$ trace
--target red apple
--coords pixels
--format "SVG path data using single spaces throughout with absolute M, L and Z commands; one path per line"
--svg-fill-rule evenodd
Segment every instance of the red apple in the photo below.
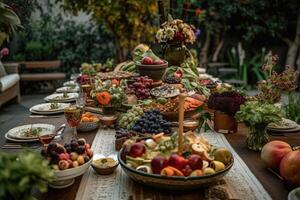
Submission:
M 151 161 L 151 166 L 152 172 L 156 174 L 160 174 L 161 170 L 166 167 L 167 167 L 168 163 L 168 161 L 165 157 L 158 155 L 159 156 L 155 156 Z
M 269 167 L 275 170 L 278 170 L 279 168 L 280 162 L 283 157 L 287 154 L 292 151 L 291 146 L 287 143 L 282 141 L 276 140 L 275 140 L 266 144 L 262 149 L 261 154 L 261 158 L 267 167 Z
M 300 186 L 300 150 L 296 150 L 296 151 L 289 152 L 288 154 L 284 156 L 280 163 L 280 173 L 281 175 L 287 183 L 288 183 L 295 186 Z
M 184 176 L 189 176 L 192 172 L 193 171 L 190 165 L 188 164 L 184 166 L 181 171 L 183 172 Z
M 134 157 L 134 158 L 143 156 L 143 155 L 146 151 L 146 149 L 144 143 L 140 142 L 136 142 L 138 143 L 134 143 L 131 147 L 129 152 L 129 156 Z
M 184 157 L 180 156 L 177 154 L 172 154 L 169 159 L 168 164 L 168 165 L 176 168 L 180 170 L 185 166 L 188 162 Z
M 156 59 L 153 64 L 156 65 L 160 65 L 166 63 L 164 61 L 160 59 Z
M 70 157 L 68 153 L 63 153 L 59 154 L 59 160 L 68 160 Z
M 193 155 L 190 155 L 188 159 L 188 163 L 191 167 L 194 170 L 198 169 L 202 169 L 203 165 L 203 162 L 200 156 L 196 154 L 191 154 Z
M 153 65 L 153 59 L 150 57 L 147 56 L 143 58 L 141 63 L 145 65 Z

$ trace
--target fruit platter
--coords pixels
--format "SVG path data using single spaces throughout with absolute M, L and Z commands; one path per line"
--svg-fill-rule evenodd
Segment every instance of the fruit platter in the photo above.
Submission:
M 178 152 L 178 146 L 177 144 L 178 134 L 174 133 L 173 135 L 168 136 L 164 134 L 157 134 L 147 139 L 139 141 L 127 140 L 124 144 L 118 155 L 119 162 L 122 168 L 129 177 L 142 184 L 159 188 L 172 189 L 193 189 L 220 180 L 232 167 L 234 160 L 231 153 L 226 148 L 218 148 L 210 145 L 206 139 L 191 132 L 188 132 L 183 135 L 185 140 L 183 153 L 181 156 Z
M 57 188 L 64 188 L 69 186 L 73 184 L 75 180 L 74 178 L 79 176 L 83 174 L 87 171 L 90 166 L 92 162 L 93 152 L 90 148 L 90 145 L 86 142 L 84 138 L 81 138 L 77 140 L 74 139 L 69 143 L 62 145 L 58 143 L 50 143 L 47 148 L 46 148 L 41 151 L 41 155 L 48 160 L 51 166 L 54 170 L 54 180 L 48 183 L 50 187 Z

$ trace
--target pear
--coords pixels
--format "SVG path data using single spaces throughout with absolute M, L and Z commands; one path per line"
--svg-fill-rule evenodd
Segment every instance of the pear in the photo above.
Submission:
M 232 154 L 225 148 L 218 148 L 214 153 L 214 158 L 215 158 L 214 160 L 222 162 L 226 166 L 231 162 L 232 158 Z

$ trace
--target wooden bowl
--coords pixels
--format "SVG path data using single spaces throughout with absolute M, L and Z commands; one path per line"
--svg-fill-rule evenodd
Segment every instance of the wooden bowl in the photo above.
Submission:
M 233 156 L 232 158 L 232 162 L 226 166 L 224 170 L 219 171 L 213 174 L 193 177 L 187 177 L 175 176 L 169 177 L 156 174 L 152 174 L 136 170 L 126 165 L 126 164 L 121 158 L 122 149 L 118 154 L 118 159 L 121 166 L 125 173 L 131 178 L 135 181 L 141 184 L 161 189 L 176 190 L 181 190 L 194 189 L 205 186 L 220 180 L 224 176 L 227 174 L 233 165 L 234 161 Z
M 117 116 L 115 115 L 111 115 L 105 116 L 103 115 L 99 117 L 100 123 L 106 126 L 110 126 L 114 125 L 117 119 Z
M 160 65 L 144 65 L 140 63 L 136 63 L 137 68 L 140 75 L 143 76 L 147 76 L 155 81 L 160 81 L 163 76 L 167 67 L 168 67 L 168 63 L 166 60 L 165 63 Z

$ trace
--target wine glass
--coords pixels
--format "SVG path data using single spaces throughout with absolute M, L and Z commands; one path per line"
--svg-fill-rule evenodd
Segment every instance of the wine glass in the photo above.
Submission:
M 39 141 L 43 144 L 45 148 L 47 148 L 49 143 L 55 138 L 55 134 L 49 134 L 45 135 L 42 135 L 38 136 Z
M 76 127 L 79 125 L 81 118 L 81 117 L 83 113 L 83 107 L 79 105 L 71 105 L 71 106 L 64 109 L 64 114 L 68 124 L 72 129 L 73 127 L 73 138 L 77 139 L 77 131 Z

